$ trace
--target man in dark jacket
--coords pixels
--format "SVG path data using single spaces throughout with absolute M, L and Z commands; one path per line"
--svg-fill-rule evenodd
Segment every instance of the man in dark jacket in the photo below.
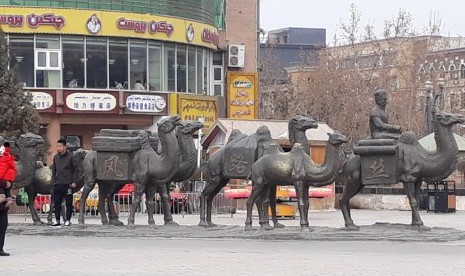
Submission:
M 0 256 L 9 256 L 10 254 L 3 251 L 4 244 L 6 232 L 8 224 L 8 217 L 7 213 L 9 208 L 5 206 L 6 201 L 5 203 L 0 204 Z M 11 183 L 8 181 L 4 180 L 0 180 L 0 187 L 7 189 L 11 188 Z
M 60 219 L 61 211 L 61 204 L 64 198 L 66 202 L 66 218 L 64 218 L 65 224 L 64 222 L 65 227 L 69 227 L 73 209 L 73 190 L 76 186 L 77 180 L 77 170 L 74 161 L 73 154 L 68 151 L 66 145 L 66 141 L 62 139 L 57 141 L 57 154 L 54 156 L 53 161 L 52 180 L 54 184 L 53 187 L 53 192 L 55 212 L 56 222 L 50 226 L 55 227 L 61 227 Z

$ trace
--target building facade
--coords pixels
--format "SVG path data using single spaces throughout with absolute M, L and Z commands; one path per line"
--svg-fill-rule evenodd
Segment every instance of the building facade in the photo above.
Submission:
M 179 114 L 186 120 L 197 120 L 202 117 L 207 128 L 219 117 L 226 115 L 228 86 L 226 77 L 229 69 L 227 61 L 229 40 L 244 46 L 248 66 L 232 68 L 236 72 L 256 73 L 256 34 L 257 22 L 256 3 L 241 3 L 233 1 L 227 6 L 233 9 L 247 8 L 252 11 L 246 14 L 251 25 L 246 31 L 253 33 L 249 37 L 228 32 L 226 26 L 234 29 L 236 25 L 244 24 L 244 18 L 231 17 L 227 25 L 225 0 L 110 1 L 25 1 L 1 0 L 0 5 L 0 26 L 6 34 L 9 46 L 10 68 L 17 68 L 25 90 L 32 93 L 34 103 L 41 116 L 41 126 L 53 146 L 59 137 L 78 136 L 84 148 L 90 149 L 93 134 L 103 128 L 138 129 L 154 129 L 155 123 L 164 115 Z

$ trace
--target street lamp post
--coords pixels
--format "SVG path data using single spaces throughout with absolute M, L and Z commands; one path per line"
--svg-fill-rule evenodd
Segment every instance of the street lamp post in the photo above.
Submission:
M 445 86 L 445 78 L 439 78 L 437 82 L 439 88 L 439 92 L 437 94 L 434 90 L 434 84 L 430 81 L 426 81 L 424 85 L 426 92 L 426 120 L 427 130 L 428 134 L 433 132 L 433 120 L 437 110 L 438 106 L 438 100 L 442 108 L 444 101 L 443 90 Z

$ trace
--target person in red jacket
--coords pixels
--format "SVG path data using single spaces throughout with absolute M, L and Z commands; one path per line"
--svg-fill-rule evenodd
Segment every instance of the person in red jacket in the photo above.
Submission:
M 0 147 L 0 189 L 2 189 L 6 195 L 7 199 L 9 196 L 9 191 L 12 187 L 12 183 L 15 179 L 16 173 L 16 169 L 13 156 L 10 155 L 10 146 L 8 142 L 5 142 L 3 146 Z M 6 202 L 0 203 L 0 256 L 8 256 L 11 255 L 3 250 L 4 245 L 6 232 L 8 224 L 8 214 L 9 205 L 7 205 L 8 201 Z
M 10 153 L 10 144 L 6 141 L 3 146 L 0 147 L 0 180 L 4 180 L 10 182 L 10 186 L 14 182 L 16 175 L 16 169 L 14 157 Z M 13 203 L 9 189 L 0 188 L 0 204 L 5 203 L 5 206 L 8 207 Z

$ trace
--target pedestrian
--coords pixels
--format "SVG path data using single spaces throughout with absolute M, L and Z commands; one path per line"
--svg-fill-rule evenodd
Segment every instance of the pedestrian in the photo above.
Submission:
M 0 180 L 4 180 L 13 183 L 16 177 L 16 168 L 15 161 L 14 157 L 10 153 L 10 142 L 5 142 L 0 148 Z M 9 207 L 13 202 L 10 191 L 10 189 L 5 189 L 0 187 L 0 204 L 5 203 L 5 207 Z
M 64 219 L 64 226 L 69 228 L 73 209 L 73 190 L 76 186 L 77 180 L 77 169 L 73 159 L 73 154 L 67 150 L 66 142 L 63 138 L 57 141 L 57 154 L 54 156 L 53 161 L 52 177 L 55 214 L 56 221 L 50 227 L 56 228 L 61 227 L 60 219 L 61 213 L 61 206 L 63 199 L 66 201 L 66 216 Z
M 9 206 L 12 202 L 7 199 L 11 197 L 9 191 L 12 187 L 12 183 L 15 179 L 16 175 L 16 168 L 13 156 L 10 155 L 10 145 L 7 141 L 0 148 L 1 157 L 0 158 L 0 188 L 4 190 L 7 201 L 0 203 L 0 256 L 9 256 L 10 254 L 4 251 L 4 245 L 6 232 L 8 225 L 8 214 Z

